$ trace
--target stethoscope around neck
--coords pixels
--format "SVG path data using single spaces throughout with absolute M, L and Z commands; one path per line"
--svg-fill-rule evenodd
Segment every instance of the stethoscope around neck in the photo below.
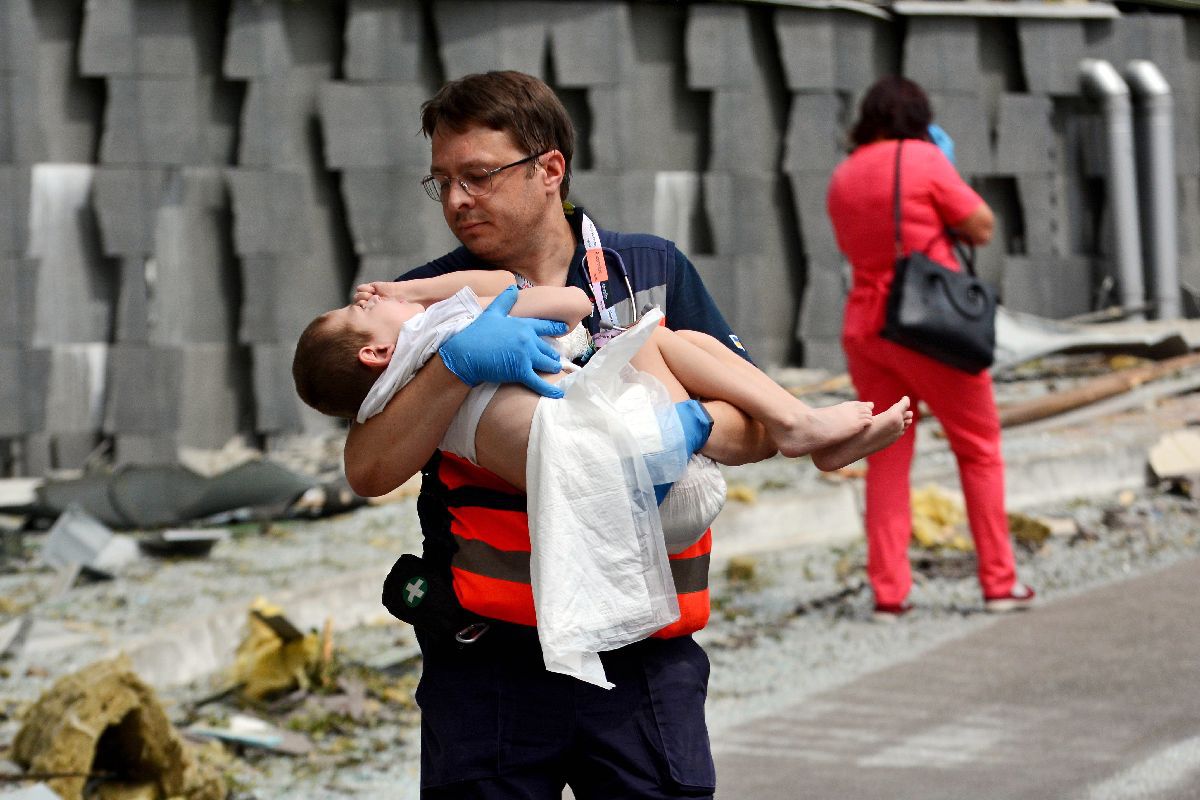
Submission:
M 620 253 L 610 247 L 601 247 L 601 252 L 605 257 L 607 266 L 617 266 L 621 278 L 628 292 L 628 298 L 633 314 L 631 325 L 636 324 L 640 319 L 642 315 L 638 310 L 632 285 L 625 265 Z M 587 285 L 592 289 L 593 313 L 597 318 L 599 328 L 603 330 L 611 330 L 624 331 L 628 326 L 617 326 L 604 319 L 599 306 L 596 301 L 595 291 L 591 283 Z M 580 263 L 585 279 L 588 273 L 586 252 Z M 616 262 L 607 258 L 610 254 Z

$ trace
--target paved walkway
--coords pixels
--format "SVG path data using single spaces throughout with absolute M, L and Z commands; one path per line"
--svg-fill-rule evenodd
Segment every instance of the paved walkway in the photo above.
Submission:
M 816 695 L 800 705 L 727 731 L 714 743 L 719 780 L 718 798 L 725 800 L 844 800 L 883 798 L 890 800 L 1196 800 L 1200 793 L 1200 560 L 1194 558 L 1158 572 L 1102 587 L 997 622 L 914 659 L 865 676 L 841 688 Z

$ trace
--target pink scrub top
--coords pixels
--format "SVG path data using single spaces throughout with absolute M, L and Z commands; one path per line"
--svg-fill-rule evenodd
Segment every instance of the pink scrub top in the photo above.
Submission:
M 827 209 L 839 248 L 851 264 L 853 280 L 844 315 L 843 337 L 876 335 L 882 327 L 887 294 L 894 274 L 895 256 L 893 194 L 897 140 L 884 140 L 860 146 L 834 170 L 827 194 Z M 980 196 L 967 184 L 935 144 L 911 139 L 904 141 L 901 170 L 902 243 L 906 252 L 918 251 L 953 270 L 961 269 L 943 228 L 960 224 L 984 202 Z

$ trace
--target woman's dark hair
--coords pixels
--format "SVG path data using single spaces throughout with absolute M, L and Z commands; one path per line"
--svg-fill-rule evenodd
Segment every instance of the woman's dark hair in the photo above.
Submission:
M 560 188 L 560 197 L 566 200 L 569 189 L 574 143 L 574 129 L 570 118 L 559 98 L 548 85 L 536 77 L 516 71 L 495 71 L 485 73 L 471 74 L 447 83 L 421 107 L 422 132 L 430 139 L 439 125 L 455 132 L 463 132 L 474 124 L 510 133 L 518 147 L 528 155 L 558 149 L 565 161 L 565 172 Z
M 924 90 L 915 82 L 899 76 L 885 76 L 870 87 L 860 104 L 859 117 L 851 131 L 850 137 L 853 145 L 857 147 L 881 139 L 927 139 L 929 126 L 933 118 L 930 102 Z

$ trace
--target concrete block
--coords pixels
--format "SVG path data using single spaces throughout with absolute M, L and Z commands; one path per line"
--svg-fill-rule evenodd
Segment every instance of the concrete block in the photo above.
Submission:
M 1047 255 L 1064 256 L 1072 251 L 1069 233 L 1070 222 L 1067 216 L 1068 207 L 1065 196 L 1066 178 L 1058 175 L 1023 175 L 1016 179 L 1022 226 L 1024 233 L 1023 252 L 1036 256 Z
M 425 83 L 430 79 L 430 66 L 436 56 L 434 43 L 426 36 L 426 23 L 420 3 L 415 0 L 350 0 L 345 36 L 346 51 L 343 60 L 346 78 L 355 81 L 391 81 Z
M 606 172 L 590 171 L 576 173 L 572 181 L 572 200 L 583 206 L 597 223 L 601 227 L 613 230 L 646 232 L 647 224 L 652 221 L 655 207 L 656 174 L 648 171 L 624 172 Z
M 75 41 L 73 37 L 44 41 L 39 45 L 34 104 L 37 139 L 30 151 L 37 156 L 28 161 L 74 162 L 85 163 L 94 161 L 104 104 L 104 86 L 101 80 L 81 78 L 77 71 Z
M 930 99 L 936 120 L 955 141 L 956 167 L 963 176 L 991 174 L 994 168 L 994 157 L 991 142 L 992 118 L 982 99 L 978 96 L 950 94 L 931 94 Z
M 429 252 L 431 258 L 445 251 L 447 244 L 452 244 L 440 205 L 430 201 L 418 184 L 424 173 L 389 170 L 355 168 L 342 170 L 341 189 L 356 254 L 407 253 Z
M 899 74 L 901 57 L 899 36 L 893 23 L 876 19 L 860 13 L 848 11 L 834 11 L 834 17 L 836 21 L 834 51 L 836 67 L 835 76 L 835 88 L 843 92 L 861 93 L 883 74 Z
M 447 80 L 471 73 L 502 69 L 514 69 L 544 78 L 547 40 L 547 21 L 554 18 L 557 10 L 553 2 L 532 2 L 524 0 L 502 3 L 487 2 L 483 0 L 444 0 L 432 6 L 436 28 L 440 33 L 440 53 Z
M 418 85 L 396 84 L 352 84 L 329 82 L 321 86 L 319 103 L 325 144 L 325 159 L 328 166 L 337 169 L 359 167 L 399 167 L 424 173 L 428 171 L 430 155 L 429 144 L 420 132 L 420 107 L 429 94 Z
M 1088 55 L 1084 21 L 1067 19 L 1033 19 L 1025 18 L 1016 20 L 1022 67 L 1028 91 L 1032 94 L 1074 96 L 1080 93 L 1079 62 Z
M 779 9 L 774 16 L 774 26 L 788 87 L 791 91 L 832 91 L 837 85 L 836 31 L 835 11 L 808 9 Z
M 97 230 L 90 203 L 94 167 L 83 164 L 38 164 L 33 167 L 31 176 L 29 257 L 39 260 L 34 294 L 32 343 L 36 345 L 106 341 L 110 338 L 116 291 L 117 275 L 113 265 L 101 257 Z
M 250 373 L 250 353 L 247 347 L 218 344 L 188 344 L 180 347 L 181 381 L 179 388 L 180 425 L 175 432 L 177 443 L 183 446 L 210 449 L 220 448 L 239 433 L 250 429 L 252 422 L 250 411 L 253 401 Z
M 332 77 L 336 71 L 336 63 L 342 47 L 342 3 L 325 0 L 297 3 L 280 0 L 235 0 L 229 16 L 222 73 L 231 78 L 259 79 L 287 74 L 304 73 L 312 80 Z
M 717 306 L 736 333 L 741 333 L 736 324 L 734 315 L 737 310 L 736 303 L 736 289 L 738 278 L 729 262 L 724 257 L 689 253 L 689 257 Z
M 150 79 L 115 77 L 108 80 L 109 96 L 105 114 L 105 129 L 101 139 L 100 159 L 103 163 L 114 165 L 223 165 L 232 162 L 237 135 L 237 117 L 242 91 L 235 85 L 213 77 Z
M 21 254 L 25 252 L 28 244 L 29 206 L 30 188 L 30 168 L 22 165 L 0 164 L 0 254 Z
M 41 430 L 50 433 L 93 433 L 99 431 L 104 418 L 106 393 L 110 385 L 107 361 L 110 346 L 102 342 L 84 344 L 57 344 L 48 348 L 47 369 L 43 393 L 34 398 L 41 409 Z
M 1179 224 L 1179 263 L 1181 283 L 1192 295 L 1200 295 L 1200 230 L 1195 225 Z M 1179 216 L 1180 220 L 1193 220 L 1200 219 L 1200 177 L 1190 175 L 1180 178 L 1178 188 Z
M 688 70 L 687 77 L 688 86 L 694 89 L 746 89 L 756 87 L 761 80 L 756 48 L 767 43 L 759 42 L 752 28 L 750 9 L 741 5 L 689 4 L 685 35 Z M 770 42 L 769 46 L 773 52 L 776 45 Z
M 1016 227 L 1008 221 L 1018 218 L 1019 201 L 1014 180 L 1003 178 L 974 178 L 969 182 L 996 215 L 992 242 L 987 246 L 975 248 L 975 270 L 980 279 L 996 287 L 1001 286 L 1003 281 L 1004 259 Z
M 751 255 L 738 255 L 727 258 L 726 267 L 734 272 L 733 313 L 728 320 L 752 357 L 759 366 L 765 368 L 785 365 L 789 362 L 795 345 L 794 332 L 798 304 L 789 265 L 774 257 Z
M 628 69 L 628 61 L 634 53 L 631 4 L 614 2 L 595 2 L 591 3 L 575 3 L 564 9 L 565 13 L 556 14 L 550 25 L 551 52 L 557 86 L 570 87 L 615 86 Z
M 793 95 L 784 147 L 783 168 L 787 173 L 808 172 L 818 172 L 828 176 L 834 168 L 846 155 L 845 132 L 839 121 L 843 114 L 841 96 L 832 92 L 817 93 L 801 93 Z
M 1007 308 L 1053 319 L 1060 319 L 1090 311 L 1092 295 L 1092 266 L 1090 258 L 1082 255 L 1060 256 L 1046 254 L 1030 256 L 1006 256 L 1004 262 L 1004 276 L 1001 290 L 1004 304 Z
M 291 376 L 291 368 L 294 346 L 290 343 L 285 345 L 257 345 L 253 347 L 253 383 L 254 391 L 255 431 L 260 434 L 323 433 L 333 429 L 340 423 L 332 418 L 324 416 L 304 405 L 295 393 L 294 386 Z
M 699 172 L 677 171 L 662 171 L 654 174 L 654 189 L 652 219 L 649 232 L 675 242 L 678 248 L 686 254 L 711 251 L 711 236 L 702 198 L 703 184 L 702 176 Z
M 153 252 L 155 216 L 168 180 L 167 168 L 137 167 L 97 167 L 94 179 L 94 206 L 104 254 L 123 257 L 148 255 Z
M 782 262 L 794 256 L 797 242 L 793 234 L 794 223 L 787 205 L 788 196 L 783 177 L 777 173 L 710 172 L 704 175 L 704 199 L 707 216 L 712 230 L 714 253 L 723 256 L 761 254 Z
M 0 5 L 0 73 L 9 75 L 29 72 L 36 61 L 36 52 L 37 38 L 34 17 L 33 0 L 10 0 Z
M 156 344 L 178 344 L 232 342 L 239 291 L 238 275 L 227 223 L 228 203 L 223 172 L 217 168 L 189 167 L 172 172 L 156 215 L 154 260 L 155 268 L 151 305 L 150 342 Z
M 317 178 L 308 170 L 239 168 L 226 170 L 232 200 L 235 250 L 239 255 L 282 254 L 304 249 L 312 233 L 310 207 L 315 200 L 313 185 Z
M 319 81 L 289 76 L 259 79 L 249 83 L 241 112 L 241 125 L 238 141 L 237 163 L 243 166 L 278 167 L 317 167 L 316 161 L 320 158 L 320 145 L 317 97 L 319 89 Z
M 802 365 L 807 368 L 827 370 L 832 373 L 846 372 L 846 360 L 840 337 L 836 338 L 812 338 L 804 339 L 801 343 L 803 355 Z
M 810 272 L 816 267 L 828 269 L 840 269 L 842 259 L 833 230 L 826 211 L 825 201 L 829 179 L 828 173 L 806 173 L 788 172 L 788 179 L 791 189 L 792 205 L 796 218 L 796 224 L 800 232 L 801 245 L 808 262 Z
M 238 341 L 245 344 L 262 345 L 285 343 L 292 347 L 306 325 L 319 314 L 348 303 L 350 296 L 349 272 L 343 277 L 342 266 L 304 254 L 295 254 L 286 256 L 264 255 L 242 258 L 243 299 L 239 324 Z
M 27 344 L 32 340 L 32 316 L 30 312 L 32 308 L 37 266 L 34 260 L 0 254 L 0 287 L 4 287 L 0 294 L 0 346 Z
M 223 20 L 204 0 L 108 0 L 104 3 L 87 3 L 80 39 L 80 70 L 84 75 L 103 76 L 127 76 L 186 77 L 218 74 Z
M 35 352 L 19 345 L 0 343 L 0 437 L 19 437 L 41 429 L 42 419 L 42 398 L 44 397 L 48 372 L 46 368 L 47 351 Z
M 903 53 L 903 74 L 918 83 L 929 93 L 945 93 L 949 92 L 972 93 L 977 92 L 982 82 L 979 47 L 978 20 L 968 17 L 917 17 L 908 17 Z
M 109 379 L 103 429 L 107 434 L 127 434 L 156 435 L 177 430 L 180 422 L 180 390 L 182 375 L 182 366 L 178 347 L 150 346 L 131 344 L 120 344 L 109 349 L 108 370 Z
M 636 81 L 613 87 L 601 87 L 589 90 L 588 98 L 592 113 L 592 130 L 588 142 L 591 146 L 590 169 L 612 171 L 625 169 L 644 170 L 700 170 L 707 156 L 709 102 L 694 92 L 688 92 L 677 82 L 676 65 L 648 64 L 641 68 L 641 77 Z
M 778 169 L 785 122 L 782 116 L 784 104 L 768 91 L 749 90 L 719 90 L 713 93 L 710 121 L 712 139 L 710 164 L 712 169 L 757 171 Z
M 0 75 L 0 162 L 31 164 L 42 160 L 43 150 L 38 123 L 38 106 L 35 76 L 22 74 L 10 75 Z
M 113 443 L 113 463 L 115 467 L 130 465 L 144 466 L 149 465 L 167 465 L 179 463 L 179 448 L 173 431 L 156 434 L 117 434 L 110 436 Z
M 120 344 L 148 344 L 150 340 L 150 291 L 146 259 L 134 256 L 121 259 L 119 293 L 117 305 L 114 341 Z
M 1048 174 L 1059 169 L 1056 137 L 1052 126 L 1053 104 L 1048 96 L 1004 94 L 999 97 L 996 130 L 995 173 L 1007 175 Z
M 844 275 L 839 270 L 811 269 L 807 273 L 796 328 L 796 337 L 805 342 L 811 339 L 835 340 L 840 337 L 845 301 L 848 290 Z

